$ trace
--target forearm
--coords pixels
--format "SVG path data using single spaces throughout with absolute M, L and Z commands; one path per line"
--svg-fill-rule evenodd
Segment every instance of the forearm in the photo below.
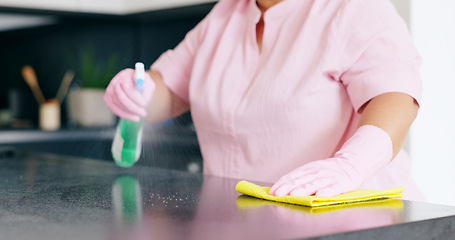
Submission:
M 150 75 L 156 86 L 152 99 L 146 108 L 147 112 L 146 120 L 152 122 L 158 122 L 163 121 L 170 118 L 176 117 L 185 112 L 189 110 L 189 104 L 185 102 L 177 96 L 171 92 L 167 86 L 164 83 L 161 76 L 158 72 L 154 71 L 146 71 Z
M 408 130 L 410 126 L 416 117 L 419 107 L 416 101 L 410 96 L 407 94 L 394 92 L 380 95 L 374 98 L 366 104 L 360 109 L 361 117 L 359 126 L 366 125 L 371 125 L 376 126 L 388 133 L 392 141 L 393 147 L 393 158 L 397 155 L 401 148 L 406 138 Z

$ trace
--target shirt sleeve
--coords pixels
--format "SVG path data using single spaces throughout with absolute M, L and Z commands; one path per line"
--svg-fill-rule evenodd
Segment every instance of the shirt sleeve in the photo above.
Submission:
M 186 34 L 185 38 L 179 44 L 176 48 L 165 52 L 152 64 L 151 69 L 160 73 L 164 82 L 171 91 L 185 101 L 189 103 L 189 83 L 193 64 L 196 52 L 199 47 L 202 36 L 204 33 L 206 28 L 207 16 L 194 28 Z
M 421 100 L 422 85 L 419 70 L 421 63 L 421 58 L 412 41 L 406 25 L 390 2 L 385 0 L 378 0 L 362 1 L 351 1 L 350 6 L 346 6 L 343 13 L 344 17 L 340 18 L 338 33 L 340 38 L 339 55 L 343 71 L 339 77 L 345 87 L 355 110 L 358 111 L 361 106 L 376 96 L 386 93 L 393 92 L 405 93 L 413 97 L 419 104 Z

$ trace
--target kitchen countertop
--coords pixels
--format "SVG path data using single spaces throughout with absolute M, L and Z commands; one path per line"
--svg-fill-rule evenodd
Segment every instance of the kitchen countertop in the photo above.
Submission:
M 311 208 L 293 205 L 275 203 L 239 195 L 234 188 L 238 180 L 234 179 L 205 176 L 179 171 L 142 166 L 137 166 L 127 169 L 118 168 L 111 162 L 82 158 L 25 152 L 15 152 L 13 157 L 9 153 L 0 159 L 0 239 L 139 239 L 372 239 L 451 239 L 455 234 L 455 207 L 400 200 L 366 202 L 362 204 L 325 208 Z

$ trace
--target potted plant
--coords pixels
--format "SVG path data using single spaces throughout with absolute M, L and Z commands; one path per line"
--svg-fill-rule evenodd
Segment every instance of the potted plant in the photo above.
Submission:
M 111 79 L 118 70 L 119 56 L 118 54 L 113 54 L 105 61 L 101 64 L 97 64 L 93 47 L 86 47 L 79 52 L 79 61 L 75 61 L 73 57 L 71 62 L 75 71 L 75 75 L 76 87 L 72 87 L 69 92 L 67 98 L 67 106 L 69 121 L 78 126 L 87 127 L 100 127 L 113 126 L 115 123 L 115 117 L 105 105 L 103 99 L 105 90 Z

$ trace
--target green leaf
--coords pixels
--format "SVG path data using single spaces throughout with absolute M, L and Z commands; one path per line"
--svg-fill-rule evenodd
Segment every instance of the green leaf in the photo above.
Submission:
M 75 71 L 75 77 L 84 88 L 106 88 L 112 78 L 119 69 L 120 56 L 116 53 L 114 53 L 105 59 L 101 59 L 98 63 L 95 54 L 95 48 L 92 46 L 85 46 L 77 53 L 78 60 L 74 60 L 75 56 L 73 55 L 68 58 L 68 61 Z

